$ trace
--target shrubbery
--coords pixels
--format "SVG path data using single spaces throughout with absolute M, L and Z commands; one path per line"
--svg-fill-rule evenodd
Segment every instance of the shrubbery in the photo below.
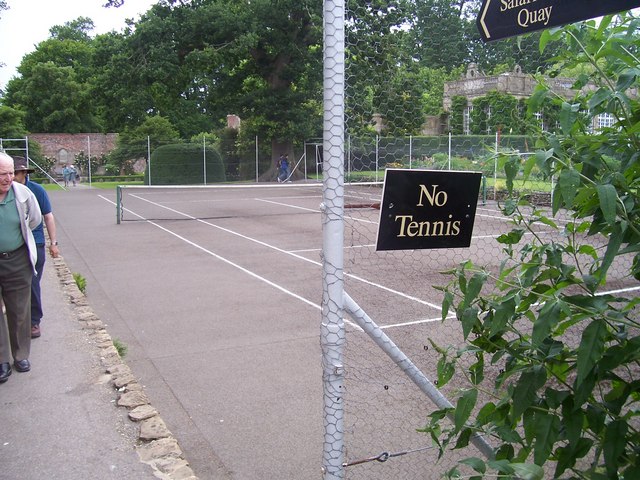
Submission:
M 145 171 L 144 184 L 149 185 L 186 185 L 225 182 L 226 178 L 224 164 L 218 151 L 211 147 L 207 147 L 203 149 L 203 145 L 191 144 L 172 144 L 159 147 L 152 154 L 150 163 Z M 206 170 L 206 182 L 205 179 L 205 168 Z

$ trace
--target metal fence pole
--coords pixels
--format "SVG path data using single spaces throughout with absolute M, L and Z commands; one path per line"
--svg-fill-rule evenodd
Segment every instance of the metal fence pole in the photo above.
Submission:
M 409 137 L 409 169 L 412 169 L 412 153 L 413 141 L 413 137 L 411 134 Z
M 117 185 L 116 188 L 116 208 L 117 220 L 117 224 L 121 224 L 122 214 L 122 190 L 123 186 Z
M 204 135 L 203 137 L 203 182 L 206 187 L 207 183 L 207 176 L 206 157 L 206 139 Z
M 345 293 L 344 306 L 345 310 L 354 320 L 369 336 L 428 397 L 439 409 L 450 409 L 454 407 L 451 403 L 420 370 L 398 347 L 386 334 L 359 306 L 347 293 Z M 492 447 L 482 436 L 472 436 L 469 441 L 488 459 L 493 459 L 495 455 Z M 448 416 L 453 420 L 453 413 Z
M 255 139 L 255 157 L 256 173 L 255 178 L 257 184 L 259 181 L 259 147 L 258 136 L 256 136 Z
M 344 201 L 344 106 L 345 72 L 344 46 L 345 38 L 345 0 L 325 0 L 324 7 L 323 111 L 323 202 L 321 206 L 323 229 L 323 285 L 321 339 L 322 353 L 324 415 L 324 433 L 322 470 L 324 480 L 344 479 L 344 369 L 343 360 L 345 340 L 345 330 L 343 318 L 343 303 L 344 281 L 343 275 Z
M 448 169 L 451 170 L 452 147 L 452 134 L 453 133 L 449 132 L 448 139 Z
M 91 187 L 92 183 L 91 159 L 91 143 L 90 136 L 87 136 L 87 140 L 88 158 L 88 177 L 89 187 Z
M 150 140 L 150 136 L 148 136 L 147 139 L 147 156 L 148 176 L 148 185 L 152 185 L 151 176 L 151 163 Z
M 379 176 L 378 178 L 380 165 L 379 164 L 379 135 L 376 135 L 375 142 L 375 172 L 376 170 L 375 177 L 375 181 L 378 182 L 379 180 Z

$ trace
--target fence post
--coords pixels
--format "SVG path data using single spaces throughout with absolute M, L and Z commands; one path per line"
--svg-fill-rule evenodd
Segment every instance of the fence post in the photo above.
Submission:
M 409 169 L 412 169 L 412 135 L 410 135 L 409 138 Z
M 206 158 L 206 139 L 204 135 L 203 137 L 203 182 L 206 187 L 207 183 L 207 177 Z
M 453 133 L 449 132 L 448 139 L 448 169 L 451 170 L 452 147 L 452 134 Z
M 323 105 L 323 201 L 321 206 L 323 230 L 323 282 L 321 334 L 324 412 L 324 433 L 322 470 L 324 480 L 344 479 L 344 370 L 343 357 L 346 337 L 343 316 L 343 302 L 344 280 L 343 276 L 344 200 L 344 95 L 345 85 L 344 34 L 345 0 L 324 0 L 324 12 Z
M 147 136 L 147 156 L 148 176 L 148 184 L 152 186 L 151 176 L 151 172 L 150 143 L 150 138 L 151 137 Z
M 88 178 L 89 186 L 90 188 L 92 183 L 91 160 L 91 142 L 89 134 L 87 137 L 88 161 Z
M 116 187 L 116 208 L 117 220 L 117 224 L 121 224 L 122 210 L 122 186 L 118 185 Z
M 379 177 L 378 179 L 379 166 L 379 135 L 376 135 L 375 142 L 375 172 L 376 170 L 375 179 L 377 183 L 379 179 Z

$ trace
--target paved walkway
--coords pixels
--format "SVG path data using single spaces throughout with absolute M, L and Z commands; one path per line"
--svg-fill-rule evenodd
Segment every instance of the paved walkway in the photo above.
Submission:
M 153 407 L 149 403 L 141 387 L 118 355 L 102 323 L 87 304 L 84 296 L 78 289 L 64 260 L 48 258 L 42 283 L 45 318 L 42 323 L 42 337 L 33 340 L 31 354 L 32 370 L 26 373 L 13 372 L 8 381 L 0 386 L 0 480 L 41 480 L 138 479 L 197 480 L 196 476 L 184 459 L 180 448 Z

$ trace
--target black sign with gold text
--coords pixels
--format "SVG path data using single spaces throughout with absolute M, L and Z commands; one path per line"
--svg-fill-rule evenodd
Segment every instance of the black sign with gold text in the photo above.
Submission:
M 449 248 L 464 248 L 470 245 L 482 173 L 421 170 L 386 169 L 376 250 L 399 250 Z
M 549 28 L 640 7 L 640 0 L 484 0 L 477 18 L 477 26 L 481 36 L 485 42 L 528 33 L 538 30 Z

